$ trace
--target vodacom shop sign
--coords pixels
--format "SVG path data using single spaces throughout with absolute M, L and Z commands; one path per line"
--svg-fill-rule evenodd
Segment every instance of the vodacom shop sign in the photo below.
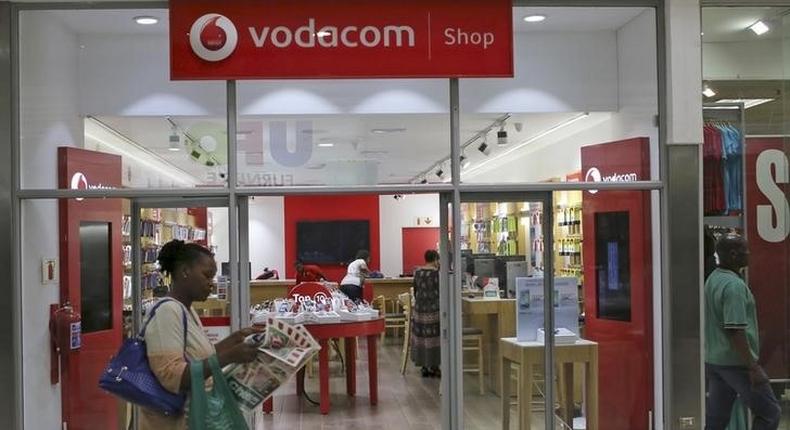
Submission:
M 305 0 L 231 0 L 220 2 L 213 0 L 171 0 L 170 11 L 171 77 L 175 80 L 224 79 L 351 78 L 502 77 L 513 77 L 512 5 L 510 0 L 402 0 L 394 1 L 360 0 L 333 1 Z

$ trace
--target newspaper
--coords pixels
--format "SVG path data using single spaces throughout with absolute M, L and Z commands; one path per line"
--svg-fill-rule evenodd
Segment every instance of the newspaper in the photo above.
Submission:
M 228 383 L 242 409 L 248 411 L 252 411 L 273 394 L 276 389 L 283 385 L 319 351 L 320 347 L 318 343 L 303 326 L 293 326 L 273 318 L 268 318 L 265 332 L 250 336 L 246 341 L 260 344 L 258 355 L 253 362 L 229 367 L 225 372 Z

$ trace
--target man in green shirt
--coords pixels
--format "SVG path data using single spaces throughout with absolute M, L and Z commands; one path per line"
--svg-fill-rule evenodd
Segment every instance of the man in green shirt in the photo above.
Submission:
M 706 420 L 706 430 L 724 430 L 729 422 L 734 401 L 738 396 L 751 411 L 754 418 L 752 430 L 777 430 L 781 416 L 780 406 L 770 386 L 767 375 L 759 364 L 759 335 L 755 300 L 750 290 L 740 275 L 741 269 L 747 266 L 749 254 L 747 243 L 741 236 L 729 235 L 720 239 L 716 245 L 716 250 L 719 260 L 718 268 L 713 271 L 706 280 L 704 291 L 705 303 L 705 356 L 707 385 Z

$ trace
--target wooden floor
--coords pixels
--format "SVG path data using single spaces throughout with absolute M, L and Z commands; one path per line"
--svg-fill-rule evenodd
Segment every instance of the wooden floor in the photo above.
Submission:
M 332 408 L 329 415 L 321 415 L 318 407 L 295 396 L 295 383 L 292 381 L 275 395 L 273 415 L 257 414 L 254 430 L 352 430 L 371 429 L 384 426 L 381 430 L 441 430 L 439 379 L 421 377 L 419 370 L 410 365 L 405 376 L 400 375 L 400 346 L 395 344 L 397 340 L 389 340 L 379 351 L 379 404 L 373 408 L 369 403 L 367 368 L 367 354 L 364 346 L 360 347 L 358 357 L 357 397 L 350 398 L 345 393 L 345 381 L 339 361 L 331 361 L 331 394 Z M 474 375 L 466 375 L 464 383 L 465 430 L 501 430 L 499 398 L 492 393 L 481 396 Z M 318 400 L 318 381 L 315 377 L 306 379 L 306 389 L 311 399 Z M 532 429 L 543 429 L 543 412 L 534 411 Z M 514 430 L 517 426 L 516 407 L 511 409 L 511 425 Z

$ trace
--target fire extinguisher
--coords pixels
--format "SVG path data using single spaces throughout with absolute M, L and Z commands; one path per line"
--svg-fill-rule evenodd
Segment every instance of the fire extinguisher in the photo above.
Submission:
M 68 354 L 78 352 L 81 347 L 81 318 L 68 301 L 63 306 L 52 305 L 50 324 L 51 346 L 52 346 L 51 357 L 51 381 L 54 385 L 59 382 L 59 359 L 63 359 Z

